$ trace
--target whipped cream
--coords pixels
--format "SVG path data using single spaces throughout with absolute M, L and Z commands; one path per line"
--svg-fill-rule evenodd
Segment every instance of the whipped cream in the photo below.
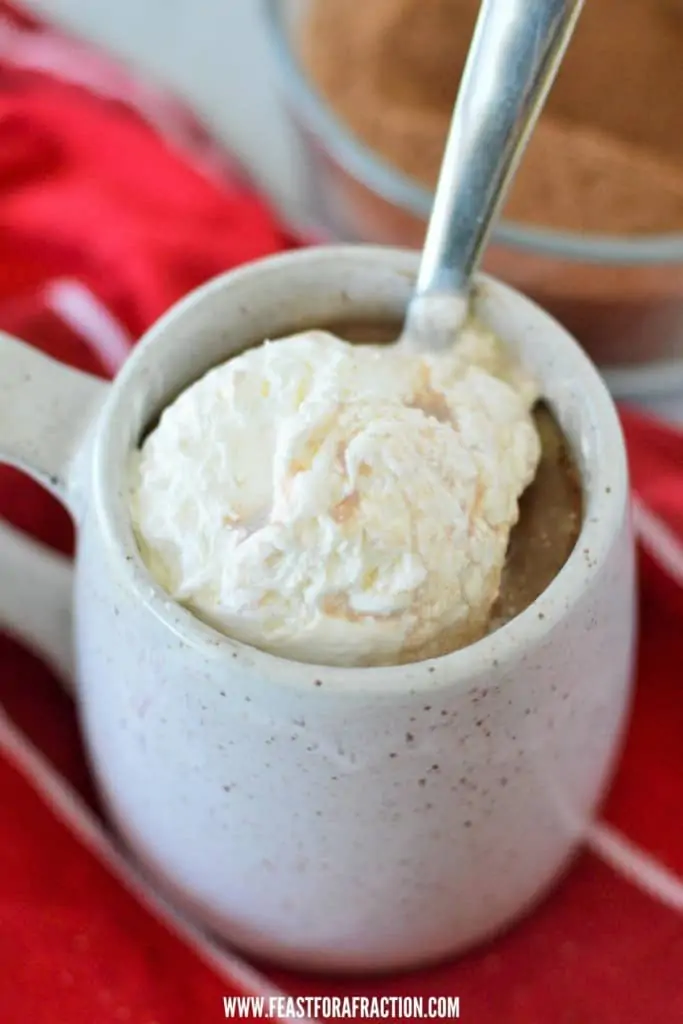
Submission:
M 305 662 L 352 666 L 402 663 L 442 654 L 472 642 L 484 634 L 499 587 L 510 531 L 518 517 L 518 499 L 535 475 L 541 447 L 531 414 L 538 388 L 491 332 L 469 324 L 450 351 L 422 356 L 393 347 L 351 345 L 324 331 L 311 331 L 261 345 L 208 372 L 168 407 L 135 456 L 131 471 L 131 513 L 141 552 L 150 571 L 171 596 L 220 632 L 273 653 Z

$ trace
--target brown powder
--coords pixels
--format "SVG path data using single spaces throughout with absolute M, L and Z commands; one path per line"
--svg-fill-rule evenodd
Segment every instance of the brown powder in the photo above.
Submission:
M 634 234 L 683 230 L 683 136 L 680 97 L 683 93 L 683 0 L 589 0 L 539 125 L 526 154 L 506 210 L 509 219 L 586 232 Z M 429 187 L 435 183 L 453 104 L 479 6 L 479 0 L 374 0 L 362 4 L 343 0 L 313 0 L 301 39 L 302 59 L 316 85 L 336 112 L 360 139 L 401 170 Z
M 443 394 L 428 387 L 419 391 L 408 404 L 412 407 L 418 409 L 437 420 L 445 423 L 452 422 L 453 418 L 451 410 Z
M 354 491 L 336 504 L 332 511 L 332 519 L 339 524 L 344 524 L 354 517 L 357 513 L 360 506 L 360 497 L 357 491 Z

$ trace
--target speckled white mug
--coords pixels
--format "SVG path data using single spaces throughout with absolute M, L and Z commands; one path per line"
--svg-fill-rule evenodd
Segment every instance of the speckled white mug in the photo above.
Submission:
M 534 304 L 494 280 L 481 279 L 475 301 L 480 315 L 533 367 L 579 461 L 585 489 L 585 520 L 578 545 L 558 577 L 534 605 L 504 628 L 469 648 L 429 662 L 391 668 L 334 669 L 282 660 L 219 635 L 169 600 L 149 576 L 137 552 L 126 507 L 127 455 L 168 401 L 209 367 L 265 337 L 350 318 L 399 318 L 409 296 L 417 265 L 416 254 L 382 248 L 316 248 L 256 263 L 216 279 L 174 307 L 143 339 L 111 387 L 54 363 L 10 338 L 0 336 L 0 457 L 31 472 L 66 503 L 79 524 L 75 611 L 77 691 L 86 743 L 112 821 L 164 891 L 206 927 L 253 954 L 306 968 L 362 971 L 401 968 L 453 954 L 493 935 L 533 905 L 563 870 L 605 790 L 628 709 L 634 649 L 634 555 L 624 443 L 613 404 L 599 376 L 576 342 Z M 40 641 L 51 637 L 27 624 L 23 632 Z M 21 631 L 21 616 L 4 609 L 6 617 Z

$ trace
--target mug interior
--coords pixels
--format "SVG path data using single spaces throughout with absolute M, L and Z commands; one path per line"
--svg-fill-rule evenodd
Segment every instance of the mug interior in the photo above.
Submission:
M 94 440 L 94 507 L 111 556 L 119 562 L 138 598 L 186 642 L 245 659 L 252 667 L 297 683 L 304 668 L 324 675 L 327 687 L 401 686 L 422 665 L 357 668 L 333 668 L 288 661 L 223 636 L 172 601 L 151 577 L 139 554 L 129 515 L 127 474 L 130 456 L 164 409 L 185 388 L 211 368 L 250 346 L 299 330 L 347 322 L 400 321 L 412 292 L 418 267 L 417 253 L 371 245 L 312 248 L 263 260 L 216 278 L 174 306 L 141 340 L 114 383 Z M 429 681 L 433 686 L 457 673 L 467 677 L 550 631 L 579 599 L 603 564 L 622 521 L 628 496 L 628 474 L 622 433 L 612 399 L 593 364 L 570 335 L 535 304 L 498 281 L 481 276 L 474 293 L 475 314 L 505 340 L 540 380 L 542 393 L 570 445 L 582 480 L 584 509 L 582 528 L 573 552 L 553 582 L 527 610 L 474 644 L 433 660 Z

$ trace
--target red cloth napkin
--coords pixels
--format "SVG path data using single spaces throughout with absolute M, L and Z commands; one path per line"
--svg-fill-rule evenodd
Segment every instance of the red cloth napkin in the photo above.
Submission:
M 683 1014 L 683 435 L 632 413 L 624 413 L 642 542 L 642 640 L 635 711 L 621 767 L 601 821 L 595 826 L 581 857 L 559 889 L 528 920 L 488 947 L 456 963 L 387 980 L 335 980 L 271 971 L 267 978 L 222 952 L 154 901 L 120 853 L 101 818 L 83 757 L 72 705 L 43 664 L 7 638 L 0 638 L 0 956 L 0 1024 L 116 1024 L 198 1024 L 225 1019 L 223 996 L 279 990 L 298 995 L 459 995 L 461 1018 L 481 1024 L 679 1024 Z M 0 1 L 0 325 L 71 363 L 105 374 L 113 372 L 140 331 L 185 291 L 228 266 L 290 245 L 288 237 L 239 173 L 214 147 L 187 113 L 91 51 L 37 24 Z M 71 548 L 71 526 L 54 500 L 11 470 L 0 471 L 0 514 L 66 552 Z

